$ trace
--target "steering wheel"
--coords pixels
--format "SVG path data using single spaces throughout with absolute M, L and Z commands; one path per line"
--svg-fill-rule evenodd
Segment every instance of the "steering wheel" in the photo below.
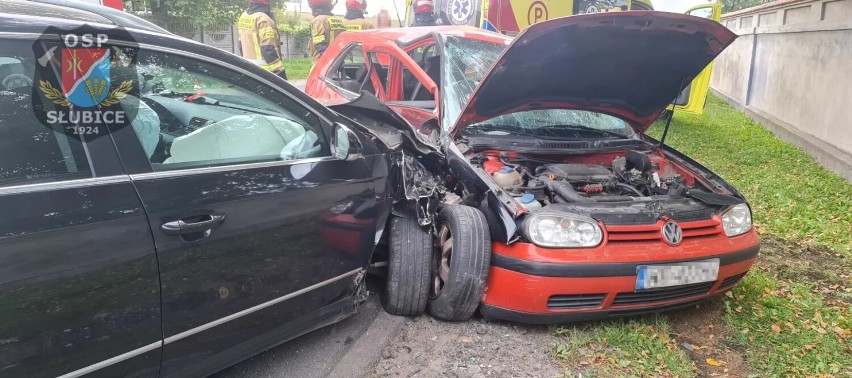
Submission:
M 14 73 L 5 77 L 2 81 L 2 85 L 6 90 L 11 91 L 20 88 L 31 88 L 33 84 L 32 79 L 22 74 Z

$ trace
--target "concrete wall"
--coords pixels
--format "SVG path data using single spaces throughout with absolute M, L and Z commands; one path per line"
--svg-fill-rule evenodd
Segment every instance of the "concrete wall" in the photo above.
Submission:
M 782 0 L 756 7 L 724 15 L 721 22 L 740 36 L 730 47 L 717 58 L 711 83 L 713 90 L 783 138 L 797 145 L 812 155 L 826 167 L 852 181 L 852 0 Z

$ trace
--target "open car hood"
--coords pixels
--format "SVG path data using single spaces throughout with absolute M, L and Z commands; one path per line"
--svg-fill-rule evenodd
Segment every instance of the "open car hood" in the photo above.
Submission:
M 604 113 L 624 119 L 639 133 L 647 129 L 687 85 L 725 48 L 738 37 L 719 23 L 707 19 L 665 12 L 630 11 L 626 12 L 590 14 L 560 18 L 532 25 L 514 39 L 485 75 L 452 129 L 451 136 L 456 137 L 465 126 L 501 115 L 524 110 L 550 108 L 577 109 Z

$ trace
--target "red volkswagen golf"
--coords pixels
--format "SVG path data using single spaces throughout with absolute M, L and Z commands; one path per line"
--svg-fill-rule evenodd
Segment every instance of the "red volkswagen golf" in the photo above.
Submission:
M 628 12 L 567 17 L 533 25 L 514 39 L 465 26 L 379 30 L 341 34 L 318 63 L 305 90 L 314 97 L 355 99 L 364 90 L 376 96 L 409 122 L 422 138 L 438 148 L 446 158 L 445 189 L 435 221 L 418 231 L 431 236 L 436 243 L 391 249 L 389 275 L 394 287 L 385 303 L 390 312 L 411 315 L 429 309 L 432 314 L 451 321 L 468 318 L 477 307 L 485 317 L 536 323 L 552 323 L 655 312 L 689 305 L 733 288 L 751 267 L 760 245 L 746 200 L 736 189 L 703 166 L 665 144 L 664 140 L 657 140 L 644 133 L 673 100 L 736 36 L 718 23 L 689 16 L 654 12 Z M 403 260 L 411 272 L 423 265 L 429 276 L 406 274 L 393 266 Z M 416 299 L 401 305 L 400 292 Z

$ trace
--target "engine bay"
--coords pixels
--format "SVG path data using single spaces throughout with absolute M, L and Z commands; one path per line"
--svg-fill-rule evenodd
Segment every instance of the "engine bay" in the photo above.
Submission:
M 546 209 L 579 213 L 612 223 L 639 223 L 652 222 L 662 215 L 681 220 L 709 219 L 721 205 L 689 195 L 690 191 L 715 195 L 697 179 L 655 151 L 644 152 L 633 150 L 584 155 L 566 155 L 554 160 L 553 155 L 536 156 L 505 151 L 489 150 L 467 156 L 472 165 L 485 171 L 497 185 L 514 198 L 519 205 L 530 212 Z

